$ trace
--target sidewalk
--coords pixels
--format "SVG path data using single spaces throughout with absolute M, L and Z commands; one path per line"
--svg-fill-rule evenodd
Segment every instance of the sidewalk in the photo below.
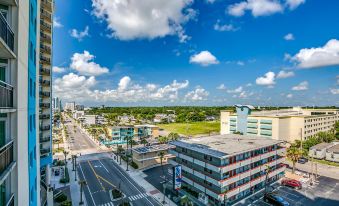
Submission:
M 313 171 L 313 172 L 318 174 L 318 175 L 327 177 L 339 180 L 339 167 L 332 166 L 319 163 L 317 163 L 317 171 L 315 169 L 315 164 L 314 162 Z M 307 173 L 311 173 L 312 169 L 311 168 L 311 163 L 309 160 L 307 163 L 303 164 L 296 163 L 296 169 L 307 172 Z M 285 162 L 288 163 L 292 168 L 292 164 L 289 161 Z
M 77 173 L 77 181 L 75 181 L 75 173 L 76 172 L 72 171 L 72 163 L 70 160 L 67 165 L 69 173 L 70 181 L 70 189 L 71 193 L 72 205 L 76 206 L 79 205 L 80 199 L 80 185 L 78 183 L 79 179 L 78 170 Z M 84 194 L 82 195 L 84 204 L 82 205 L 87 205 L 86 199 Z
M 123 159 L 121 162 L 123 164 L 119 165 L 119 162 L 117 162 L 120 167 L 125 170 L 128 175 L 139 185 L 143 188 L 145 189 L 146 193 L 150 196 L 154 197 L 154 199 L 158 201 L 161 205 L 172 205 L 172 206 L 176 205 L 174 202 L 167 197 L 165 199 L 165 204 L 162 203 L 163 199 L 163 193 L 158 190 L 152 185 L 143 178 L 147 176 L 142 171 L 136 170 L 132 167 L 130 166 L 128 167 L 129 171 L 126 171 L 126 163 Z M 113 156 L 109 155 L 110 159 L 111 157 L 116 163 L 116 160 L 114 160 L 114 155 L 117 158 L 115 154 L 113 154 Z

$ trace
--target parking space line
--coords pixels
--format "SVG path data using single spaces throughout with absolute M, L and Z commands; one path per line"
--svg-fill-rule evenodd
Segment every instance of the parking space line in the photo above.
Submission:
M 279 190 L 279 192 L 287 193 L 288 194 L 296 197 L 300 197 L 300 196 L 293 194 L 284 190 Z
M 90 189 L 87 183 L 86 185 L 87 187 L 91 198 L 94 205 L 96 206 L 95 202 Z M 82 169 L 81 164 L 82 163 L 79 163 L 79 167 L 82 174 L 86 182 L 89 182 L 87 181 Z

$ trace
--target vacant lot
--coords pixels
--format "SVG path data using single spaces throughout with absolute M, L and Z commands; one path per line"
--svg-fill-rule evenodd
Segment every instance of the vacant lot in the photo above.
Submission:
M 205 134 L 214 133 L 219 133 L 220 131 L 220 122 L 193 122 L 191 123 L 179 123 L 163 124 L 157 125 L 161 128 L 169 132 L 179 133 L 180 134 L 188 136 L 193 136 Z

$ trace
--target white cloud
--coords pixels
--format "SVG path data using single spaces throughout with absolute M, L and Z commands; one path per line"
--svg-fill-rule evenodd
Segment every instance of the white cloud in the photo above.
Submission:
M 286 5 L 290 8 L 288 9 L 293 10 L 302 4 L 305 3 L 306 0 L 286 0 Z
M 181 41 L 185 41 L 189 37 L 184 33 L 183 25 L 188 21 L 195 18 L 196 11 L 188 7 L 194 2 L 191 0 L 177 0 L 173 1 L 163 0 L 147 0 L 147 2 L 136 0 L 123 1 L 119 0 L 92 0 L 93 11 L 93 15 L 102 20 L 106 21 L 108 29 L 111 31 L 111 36 L 123 40 L 130 40 L 143 38 L 152 39 L 169 35 L 178 35 Z
M 339 89 L 331 88 L 330 91 L 333 95 L 338 95 L 339 93 Z
M 244 66 L 246 64 L 242 61 L 237 61 L 236 64 L 240 66 Z
M 64 26 L 62 25 L 59 18 L 58 17 L 54 17 L 53 20 L 53 27 L 56 28 L 60 28 Z
M 267 86 L 271 86 L 272 87 L 275 83 L 275 73 L 270 71 L 268 72 L 262 77 L 258 77 L 256 80 L 256 84 L 261 85 Z
M 244 91 L 240 93 L 238 97 L 239 98 L 243 98 L 244 99 L 254 95 L 254 93 L 252 92 L 248 92 Z
M 220 23 L 219 19 L 214 25 L 214 30 L 219 31 L 236 31 L 240 28 L 236 28 L 233 24 L 220 24 Z
M 277 74 L 276 78 L 279 79 L 287 78 L 295 76 L 295 73 L 292 71 L 286 71 L 282 70 Z
M 287 94 L 286 97 L 289 98 L 293 98 L 293 94 Z
M 75 29 L 72 29 L 70 32 L 71 37 L 75 38 L 79 41 L 82 41 L 83 39 L 84 38 L 88 36 L 89 36 L 89 26 L 86 26 L 84 30 L 85 31 L 79 31 Z
M 194 63 L 199 64 L 203 66 L 208 66 L 214 64 L 219 64 L 219 62 L 215 56 L 208 51 L 201 51 L 200 53 L 193 55 L 190 58 L 190 63 Z
M 248 83 L 247 82 L 246 87 L 251 87 L 252 85 L 252 83 Z
M 295 40 L 295 38 L 293 34 L 291 33 L 289 33 L 285 35 L 284 38 L 286 41 L 290 41 Z
M 311 48 L 305 48 L 300 50 L 297 54 L 292 57 L 292 60 L 297 62 L 298 63 L 298 67 L 303 68 L 309 68 L 322 67 L 334 65 L 339 65 L 339 40 L 334 39 L 330 39 L 323 47 Z
M 301 91 L 308 90 L 309 83 L 306 81 L 304 81 L 302 82 L 297 85 L 293 87 L 292 86 L 292 90 L 297 91 Z
M 70 67 L 75 70 L 77 70 L 80 74 L 90 76 L 96 76 L 104 74 L 109 72 L 108 68 L 104 67 L 102 67 L 98 64 L 94 62 L 93 61 L 93 60 L 95 57 L 87 51 L 82 52 L 84 53 L 74 53 L 72 58 L 71 59 L 72 62 L 71 63 Z
M 241 93 L 243 91 L 243 87 L 241 86 L 240 86 L 236 88 L 232 90 L 233 89 L 227 90 L 227 93 Z
M 229 6 L 227 10 L 228 14 L 234 16 L 239 17 L 244 15 L 246 11 L 246 10 L 251 11 L 252 15 L 255 17 L 262 16 L 266 16 L 274 14 L 274 13 L 283 12 L 284 9 L 280 2 L 276 0 L 248 0 L 242 2 L 233 4 Z
M 179 91 L 187 88 L 189 84 L 187 80 L 182 82 L 178 82 L 175 80 L 170 84 L 161 87 L 151 83 L 144 85 L 134 84 L 130 77 L 125 76 L 120 79 L 117 85 L 116 89 L 109 89 L 103 90 L 93 89 L 96 85 L 96 81 L 94 76 L 88 77 L 78 75 L 73 73 L 70 73 L 60 78 L 55 79 L 53 84 L 54 94 L 64 100 L 72 100 L 76 99 L 80 102 L 86 101 L 97 102 L 135 102 L 158 101 L 169 101 L 173 102 L 179 100 Z M 199 97 L 206 98 L 206 91 L 202 91 L 197 88 L 195 91 L 194 99 L 199 99 Z
M 206 0 L 207 3 L 213 4 L 216 0 Z
M 185 100 L 197 101 L 206 100 L 209 94 L 210 93 L 203 88 L 198 86 L 195 90 L 188 92 L 185 96 Z
M 63 67 L 53 66 L 52 70 L 54 74 L 55 73 L 62 73 L 66 71 L 66 68 Z
M 223 84 L 221 84 L 216 88 L 219 90 L 225 90 L 226 88 L 227 87 Z

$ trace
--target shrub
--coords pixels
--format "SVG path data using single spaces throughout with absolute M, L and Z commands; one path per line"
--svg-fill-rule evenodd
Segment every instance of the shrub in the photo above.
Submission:
M 69 177 L 68 168 L 66 168 L 65 173 L 65 177 L 60 179 L 60 183 L 69 183 L 70 179 Z
M 61 203 L 61 206 L 72 206 L 72 202 L 70 201 L 65 201 Z
M 134 162 L 133 161 L 129 164 L 135 169 L 138 169 L 138 165 Z
M 113 189 L 112 192 L 113 199 L 116 199 L 122 197 L 122 195 L 121 191 L 120 191 L 117 189 Z
M 55 198 L 55 201 L 59 203 L 63 202 L 67 200 L 67 196 L 65 194 L 61 193 L 58 197 Z

